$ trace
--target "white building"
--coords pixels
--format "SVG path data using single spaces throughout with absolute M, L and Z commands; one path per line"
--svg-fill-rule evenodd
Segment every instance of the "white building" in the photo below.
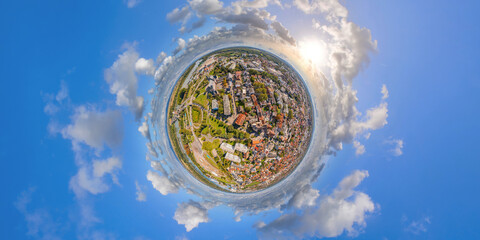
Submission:
M 240 143 L 236 143 L 235 146 L 235 151 L 240 151 L 238 152 L 246 153 L 248 150 L 247 146 L 244 146 L 246 145 Z
M 233 146 L 227 143 L 222 143 L 220 146 L 221 149 L 226 152 L 229 153 L 233 154 L 235 150 L 234 150 Z
M 240 163 L 241 161 L 240 157 L 237 156 L 227 152 L 226 157 L 225 155 L 225 159 L 226 159 L 233 162 Z
M 223 95 L 223 97 L 224 111 L 224 115 L 227 116 L 231 115 L 231 111 L 230 106 L 229 99 L 227 94 Z

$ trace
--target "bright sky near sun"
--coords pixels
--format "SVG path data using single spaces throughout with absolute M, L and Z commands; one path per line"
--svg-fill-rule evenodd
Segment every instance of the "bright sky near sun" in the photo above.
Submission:
M 476 1 L 395 1 L 369 0 L 339 1 L 348 11 L 348 20 L 359 26 L 344 25 L 347 35 L 364 41 L 349 41 L 340 37 L 333 43 L 328 41 L 328 34 L 318 27 L 346 14 L 335 0 L 312 13 L 301 4 L 308 1 L 281 1 L 282 7 L 272 1 L 238 2 L 232 6 L 233 17 L 220 13 L 231 1 L 215 4 L 203 9 L 201 0 L 183 1 L 124 0 L 108 1 L 74 1 L 48 0 L 44 1 L 0 1 L 0 73 L 2 85 L 0 92 L 2 107 L 0 145 L 2 196 L 0 200 L 0 239 L 250 239 L 278 237 L 278 233 L 295 238 L 376 239 L 480 239 L 479 181 L 480 155 L 478 149 L 480 90 L 479 68 L 480 43 L 480 4 Z M 281 207 L 245 214 L 237 221 L 235 210 L 224 205 L 212 206 L 167 177 L 150 160 L 152 153 L 147 144 L 150 136 L 144 118 L 151 111 L 149 90 L 155 85 L 154 74 L 165 63 L 174 61 L 170 56 L 188 46 L 190 38 L 201 37 L 220 26 L 232 27 L 231 22 L 239 23 L 237 30 L 249 24 L 280 37 L 287 43 L 295 42 L 302 57 L 321 69 L 332 66 L 337 58 L 345 73 L 355 75 L 352 85 L 342 90 L 353 95 L 329 102 L 354 103 L 358 112 L 354 126 L 363 130 L 330 156 L 320 176 L 307 188 L 299 190 L 300 195 Z M 338 46 L 347 47 L 344 58 L 339 54 L 332 58 L 330 50 Z M 332 116 L 353 114 L 352 109 L 337 108 Z M 258 12 L 240 13 L 246 6 L 262 8 Z M 359 210 L 347 213 L 326 211 L 335 208 Z M 299 226 L 280 221 L 294 218 Z M 358 64 L 358 75 L 348 66 Z M 255 16 L 271 23 L 265 27 Z M 336 214 L 333 220 L 325 213 Z M 372 39 L 365 36 L 368 28 Z M 377 49 L 371 49 L 375 39 Z

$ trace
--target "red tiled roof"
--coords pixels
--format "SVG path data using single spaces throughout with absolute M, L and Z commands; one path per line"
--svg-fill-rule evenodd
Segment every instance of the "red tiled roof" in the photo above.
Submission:
M 235 124 L 240 125 L 238 126 L 242 126 L 243 125 L 246 118 L 247 117 L 243 114 L 239 114 L 237 118 L 236 119 Z

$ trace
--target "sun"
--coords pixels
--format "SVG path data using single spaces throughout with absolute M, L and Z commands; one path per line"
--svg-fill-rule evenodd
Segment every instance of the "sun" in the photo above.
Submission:
M 307 61 L 312 63 L 313 65 L 317 67 L 326 64 L 327 60 L 327 51 L 326 46 L 324 42 L 317 39 L 306 39 L 308 40 L 300 41 L 299 44 L 299 49 L 301 56 L 302 57 Z

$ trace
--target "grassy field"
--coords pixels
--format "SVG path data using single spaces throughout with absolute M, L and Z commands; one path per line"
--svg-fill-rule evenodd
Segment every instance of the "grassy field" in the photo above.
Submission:
M 201 116 L 201 111 L 203 111 L 199 108 L 195 106 L 193 106 L 192 109 L 192 121 L 195 123 L 200 123 L 202 121 Z
M 196 103 L 202 106 L 206 109 L 208 108 L 209 100 L 208 102 L 207 96 L 204 92 L 203 94 L 199 94 L 195 100 L 193 101 Z

